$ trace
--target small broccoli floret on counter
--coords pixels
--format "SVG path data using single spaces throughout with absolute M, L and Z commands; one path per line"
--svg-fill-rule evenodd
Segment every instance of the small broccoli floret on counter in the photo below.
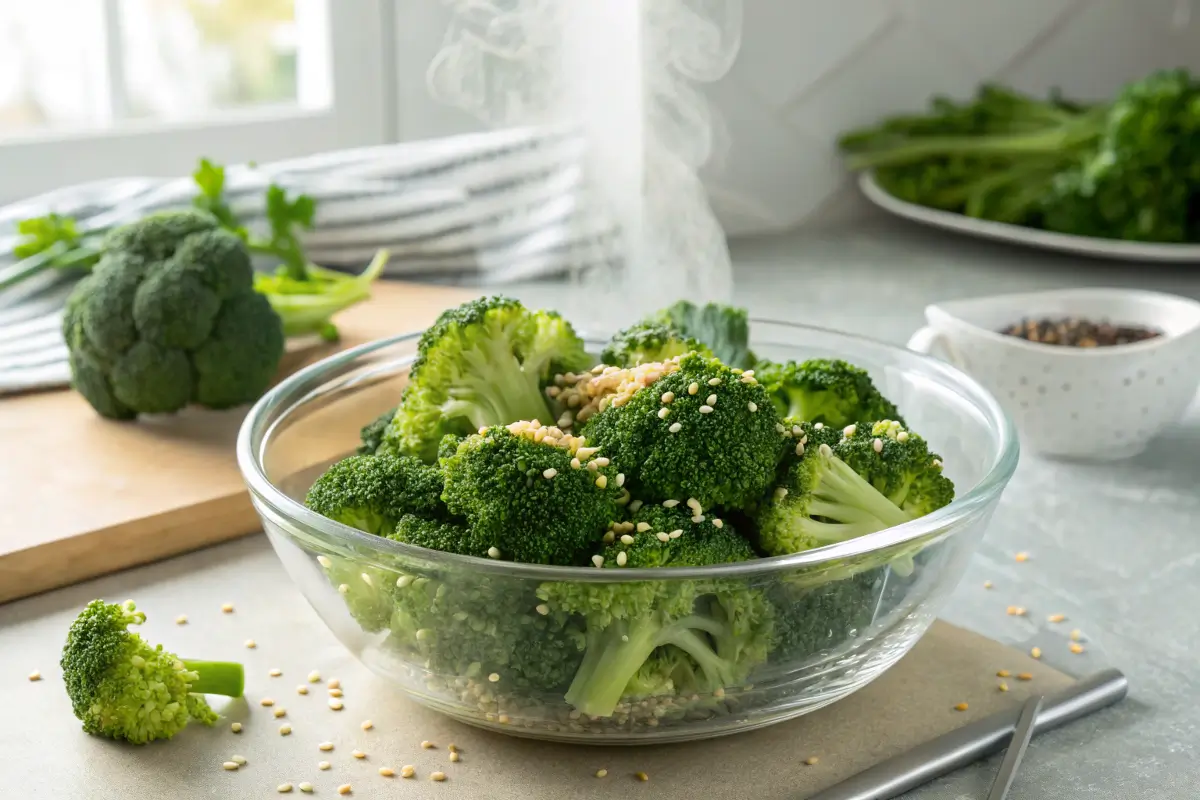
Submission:
M 762 592 L 734 579 L 618 583 L 544 583 L 537 592 L 550 612 L 581 616 L 586 627 L 584 659 L 564 698 L 583 714 L 609 717 L 621 700 L 669 690 L 690 693 L 709 693 L 741 683 L 753 668 L 766 660 L 772 638 L 773 611 Z M 753 559 L 753 550 L 730 526 L 707 520 L 698 524 L 685 512 L 659 507 L 643 507 L 630 521 L 613 526 L 619 536 L 595 562 L 606 568 L 691 567 Z
M 645 323 L 665 325 L 706 345 L 716 357 L 729 366 L 747 370 L 754 365 L 756 358 L 749 348 L 749 326 L 748 315 L 745 309 L 728 305 L 713 303 L 700 306 L 688 301 L 680 301 L 647 317 Z
M 764 389 L 750 375 L 698 354 L 690 354 L 664 366 L 665 374 L 643 389 L 633 381 L 627 389 L 607 399 L 604 409 L 588 419 L 582 430 L 588 441 L 599 447 L 633 480 L 633 495 L 649 501 L 673 499 L 698 501 L 702 511 L 718 506 L 744 508 L 773 483 L 781 446 L 777 415 Z
M 431 463 L 436 457 L 440 441 L 445 434 L 467 435 L 484 427 L 520 421 L 552 418 L 543 389 L 554 373 L 586 369 L 594 362 L 570 324 L 555 312 L 528 310 L 516 300 L 488 296 L 447 311 L 424 333 L 397 411 L 385 435 L 385 442 L 398 452 L 411 454 Z
M 443 488 L 442 476 L 439 470 L 409 456 L 378 455 L 355 455 L 335 463 L 312 485 L 306 498 L 306 503 L 310 509 L 331 519 L 372 534 L 387 536 L 394 532 L 398 520 L 405 514 L 433 517 L 444 516 L 444 510 L 440 498 Z
M 841 360 L 813 359 L 801 363 L 760 361 L 755 367 L 755 376 L 767 390 L 780 415 L 810 422 L 819 422 L 839 428 L 852 423 L 885 419 L 900 419 L 897 409 L 876 387 L 866 371 Z
M 648 363 L 665 361 L 694 351 L 711 358 L 713 352 L 697 339 L 685 335 L 669 325 L 643 322 L 624 329 L 615 334 L 600 355 L 603 364 L 626 368 Z
M 569 565 L 578 563 L 620 513 L 620 502 L 628 499 L 621 474 L 604 455 L 604 448 L 588 447 L 584 439 L 532 421 L 488 428 L 463 440 L 454 454 L 441 460 L 445 478 L 444 500 L 451 513 L 469 521 L 475 546 L 494 557 L 530 563 Z
M 71 625 L 60 661 L 73 711 L 87 733 L 140 744 L 159 739 L 170 739 L 192 720 L 211 726 L 219 718 L 201 695 L 209 694 L 241 697 L 245 678 L 241 664 L 185 660 L 149 643 L 127 628 L 144 623 L 145 617 L 130 600 L 118 605 L 96 600 L 90 603 Z
M 923 516 L 947 505 L 954 499 L 955 489 L 953 482 L 943 474 L 942 459 L 935 453 L 931 453 L 924 439 L 895 420 L 885 419 L 878 422 L 847 427 L 837 448 L 838 456 L 912 518 Z
M 379 453 L 387 429 L 397 409 L 393 407 L 363 427 L 360 432 L 361 445 L 357 448 L 357 455 L 374 455 Z

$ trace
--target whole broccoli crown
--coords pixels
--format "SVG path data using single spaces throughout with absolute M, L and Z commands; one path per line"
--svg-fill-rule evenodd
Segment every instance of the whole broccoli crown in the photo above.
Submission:
M 650 362 L 661 362 L 696 351 L 708 357 L 713 357 L 712 351 L 697 339 L 685 335 L 667 324 L 642 322 L 626 328 L 614 335 L 600 355 L 603 364 L 627 368 Z
M 647 501 L 696 499 L 703 510 L 718 506 L 745 508 L 773 483 L 780 450 L 779 419 L 765 390 L 750 375 L 698 354 L 680 357 L 677 368 L 618 404 L 615 400 L 588 421 L 582 431 L 589 441 L 600 447 L 633 481 L 635 495 Z
M 614 523 L 615 539 L 601 552 L 604 567 L 646 568 L 651 567 L 696 567 L 750 560 L 756 557 L 750 543 L 736 532 L 731 525 L 718 518 L 707 516 L 697 523 L 692 511 L 681 504 L 670 509 L 655 503 L 641 506 L 626 522 Z
M 554 371 L 584 369 L 592 363 L 581 340 L 567 321 L 554 312 L 528 310 L 516 300 L 500 297 L 484 297 L 446 311 L 423 335 L 397 412 L 384 437 L 400 452 L 412 453 L 430 462 L 436 458 L 439 441 L 447 434 L 466 435 L 482 427 L 550 417 L 550 410 L 541 388 Z
M 900 419 L 896 407 L 880 393 L 866 371 L 841 360 L 813 359 L 798 364 L 792 361 L 781 363 L 762 361 L 756 365 L 755 376 L 767 389 L 780 415 L 840 427 L 856 422 L 884 419 Z
M 733 367 L 747 369 L 754 365 L 756 359 L 749 347 L 749 321 L 746 309 L 715 303 L 699 306 L 689 301 L 680 301 L 649 316 L 645 322 L 666 325 L 705 344 L 718 359 Z
M 565 565 L 577 563 L 581 553 L 598 541 L 607 526 L 619 516 L 620 502 L 629 498 L 622 486 L 624 478 L 595 447 L 587 447 L 584 439 L 533 421 L 490 427 L 465 439 L 454 454 L 441 461 L 445 477 L 444 501 L 451 512 L 468 520 L 478 546 L 486 552 L 495 547 L 499 557 L 522 562 Z
M 145 617 L 130 600 L 118 605 L 96 600 L 90 603 L 71 625 L 60 662 L 72 707 L 87 733 L 142 744 L 155 739 L 171 738 L 193 718 L 211 725 L 218 719 L 201 697 L 189 694 L 191 685 L 199 677 L 174 655 L 159 647 L 152 647 L 127 627 L 144 622 Z
M 426 518 L 411 514 L 407 514 L 400 517 L 396 524 L 395 529 L 387 538 L 424 548 L 465 555 L 483 557 L 487 555 L 486 549 L 479 548 L 469 528 L 460 522 Z
M 215 218 L 196 210 L 154 214 L 114 231 L 107 237 L 105 253 L 88 277 L 75 286 L 62 322 L 75 386 L 100 415 L 126 420 L 142 413 L 170 413 L 192 402 L 220 409 L 257 399 L 270 383 L 284 351 L 282 324 L 265 299 L 253 291 L 250 257 L 244 243 L 235 235 L 220 228 Z
M 445 514 L 440 499 L 443 488 L 442 476 L 438 470 L 408 456 L 378 455 L 356 455 L 341 460 L 330 466 L 314 483 L 306 496 L 306 505 L 315 512 L 334 520 L 369 533 L 386 536 L 394 532 L 397 521 L 405 514 L 435 517 Z
M 955 489 L 953 482 L 943 474 L 943 463 L 938 455 L 929 451 L 926 441 L 919 435 L 905 429 L 902 424 L 894 420 L 886 419 L 874 423 L 848 426 L 843 432 L 843 437 L 834 448 L 835 453 L 890 500 L 914 518 L 922 516 L 949 504 L 954 499 Z
M 357 455 L 374 455 L 379 451 L 384 439 L 384 435 L 397 409 L 394 407 L 386 411 L 366 425 L 360 429 L 360 439 L 361 443 L 357 450 Z

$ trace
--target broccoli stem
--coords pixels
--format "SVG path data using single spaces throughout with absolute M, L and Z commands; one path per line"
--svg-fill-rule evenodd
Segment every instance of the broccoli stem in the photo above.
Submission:
M 443 409 L 447 416 L 464 416 L 477 428 L 509 421 L 545 419 L 549 411 L 540 384 L 541 374 L 535 369 L 524 368 L 513 354 L 511 345 L 505 336 L 488 337 L 481 348 L 463 352 L 463 358 L 470 363 L 470 372 L 481 377 L 468 385 L 453 386 L 447 391 L 452 399 Z
M 878 529 L 895 526 L 910 521 L 911 517 L 883 495 L 841 459 L 831 455 L 826 457 L 827 468 L 814 492 L 814 500 L 835 505 L 844 509 L 841 513 L 851 515 L 848 521 L 863 520 L 863 512 L 872 516 L 883 525 Z M 834 513 L 820 513 L 833 519 L 847 519 Z
M 266 296 L 283 323 L 285 335 L 289 337 L 317 333 L 328 339 L 331 334 L 329 319 L 339 311 L 369 298 L 371 285 L 382 272 L 389 258 L 388 252 L 382 249 L 375 256 L 365 270 L 356 277 L 312 266 L 302 283 L 312 287 L 309 292 L 279 291 L 273 276 L 262 276 L 256 280 L 256 289 Z
M 244 691 L 244 671 L 240 663 L 191 660 L 183 660 L 186 669 L 197 673 L 199 677 L 191 686 L 191 693 L 220 695 L 231 697 L 241 697 Z

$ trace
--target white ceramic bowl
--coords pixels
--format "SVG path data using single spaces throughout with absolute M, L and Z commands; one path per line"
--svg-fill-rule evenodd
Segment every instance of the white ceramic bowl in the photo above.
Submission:
M 1200 379 L 1200 303 L 1173 295 L 1125 289 L 1089 288 L 991 296 L 929 305 L 924 312 L 928 323 L 909 340 L 910 349 L 941 356 L 972 375 L 995 395 L 1017 424 L 1023 448 L 1046 455 L 1086 459 L 1119 459 L 1139 453 L 1163 428 L 1179 419 L 1195 396 Z M 1035 343 L 998 332 L 1021 319 L 1068 316 L 1157 328 L 1165 335 L 1136 344 L 1084 349 Z

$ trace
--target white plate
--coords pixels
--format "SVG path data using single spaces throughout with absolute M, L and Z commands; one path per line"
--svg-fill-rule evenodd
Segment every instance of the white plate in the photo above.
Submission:
M 872 173 L 867 172 L 860 175 L 859 186 L 869 201 L 889 213 L 923 224 L 971 236 L 1008 242 L 1014 244 L 1085 255 L 1099 258 L 1138 261 L 1189 263 L 1200 263 L 1200 245 L 1159 244 L 1087 237 L 1045 231 L 1011 224 L 973 218 L 959 214 L 922 206 L 898 199 L 888 193 L 876 182 Z

